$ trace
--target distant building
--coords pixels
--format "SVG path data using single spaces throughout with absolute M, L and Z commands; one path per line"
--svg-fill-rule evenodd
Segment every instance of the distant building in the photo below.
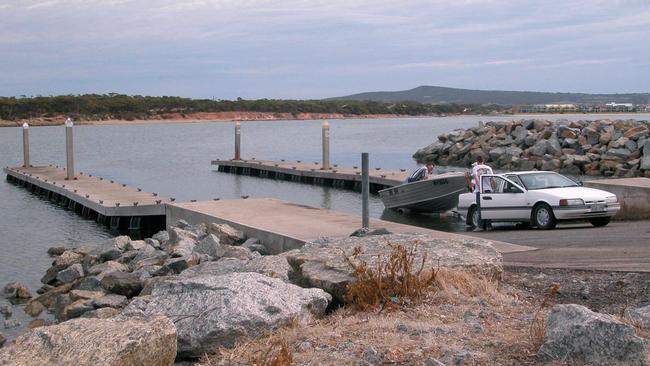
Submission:
M 610 103 L 586 104 L 560 103 L 548 104 L 521 105 L 513 106 L 513 113 L 563 113 L 570 112 L 593 113 L 620 112 L 650 112 L 650 104 L 641 104 L 609 102 Z
M 540 104 L 519 106 L 519 113 L 552 113 L 573 112 L 578 110 L 577 104 L 563 103 L 558 103 L 556 104 Z
M 612 112 L 631 112 L 635 110 L 635 108 L 634 104 L 630 103 L 621 103 L 611 102 L 605 104 L 607 111 Z

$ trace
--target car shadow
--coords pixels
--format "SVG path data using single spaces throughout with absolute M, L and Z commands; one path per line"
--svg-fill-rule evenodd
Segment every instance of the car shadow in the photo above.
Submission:
M 497 224 L 493 224 L 491 229 L 487 230 L 487 232 L 501 232 L 524 231 L 548 231 L 543 229 L 539 229 L 535 227 L 527 226 L 520 224 L 506 224 L 501 223 Z M 548 230 L 574 230 L 591 229 L 595 229 L 597 228 L 588 223 L 571 223 L 569 224 L 559 224 L 554 228 Z M 466 232 L 474 232 L 471 227 L 466 228 Z

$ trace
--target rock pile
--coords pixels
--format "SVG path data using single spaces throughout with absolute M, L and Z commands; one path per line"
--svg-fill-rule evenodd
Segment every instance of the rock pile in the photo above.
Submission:
M 413 156 L 419 162 L 433 161 L 438 164 L 468 167 L 479 155 L 494 168 L 505 170 L 545 170 L 577 175 L 629 177 L 641 176 L 650 177 L 650 124 L 646 121 L 622 120 L 571 121 L 525 120 L 480 123 L 477 127 L 457 130 L 438 136 L 438 141 L 417 151 Z
M 418 259 L 427 254 L 426 268 L 442 267 L 460 269 L 498 280 L 502 272 L 501 256 L 489 243 L 478 239 L 457 240 L 432 238 L 414 234 L 395 235 L 385 232 L 335 239 L 324 238 L 317 243 L 309 243 L 301 249 L 275 255 L 261 255 L 268 252 L 264 244 L 226 225 L 192 226 L 180 220 L 177 225 L 144 240 L 132 240 L 126 236 L 117 237 L 95 246 L 88 245 L 70 249 L 58 247 L 48 251 L 55 259 L 42 278 L 43 287 L 38 290 L 38 296 L 28 300 L 24 310 L 35 318 L 45 311 L 53 312 L 59 325 L 50 325 L 45 319 L 35 319 L 32 332 L 18 338 L 15 343 L 0 350 L 0 360 L 7 357 L 19 359 L 33 350 L 36 362 L 66 364 L 76 348 L 84 348 L 76 341 L 89 345 L 109 343 L 108 339 L 120 340 L 100 352 L 93 347 L 77 355 L 85 360 L 109 359 L 105 364 L 139 364 L 138 357 L 147 355 L 160 364 L 168 363 L 170 348 L 181 359 L 195 359 L 220 347 L 232 347 L 240 340 L 259 336 L 298 319 L 323 316 L 335 297 L 341 303 L 349 283 L 354 281 L 353 270 L 345 260 L 343 253 L 349 256 L 356 247 L 364 251 L 364 257 L 370 264 L 376 256 L 387 258 L 392 250 L 386 243 L 409 245 L 419 243 Z M 19 284 L 11 283 L 6 294 L 16 297 L 25 290 Z M 129 343 L 140 330 L 144 334 L 141 342 Z M 140 346 L 150 347 L 145 354 L 137 355 Z M 151 329 L 159 317 L 167 320 Z M 174 341 L 173 348 L 167 342 L 172 333 Z
M 264 256 L 268 251 L 265 245 L 255 238 L 246 238 L 243 233 L 226 225 L 192 226 L 180 220 L 177 225 L 144 240 L 132 240 L 126 236 L 116 237 L 96 246 L 90 245 L 73 248 L 54 247 L 47 251 L 55 259 L 41 280 L 43 284 L 37 295 L 26 302 L 25 312 L 36 318 L 45 311 L 52 312 L 60 325 L 52 326 L 44 319 L 34 319 L 34 331 L 17 340 L 6 352 L 16 359 L 31 351 L 25 347 L 36 347 L 42 354 L 35 362 L 64 364 L 70 356 L 59 348 L 75 348 L 74 344 L 61 339 L 60 332 L 68 332 L 68 338 L 86 337 L 87 342 L 105 342 L 102 337 L 124 338 L 121 323 L 107 323 L 104 319 L 147 322 L 154 316 L 165 316 L 173 327 L 174 353 L 182 357 L 196 358 L 220 346 L 231 346 L 242 337 L 256 336 L 301 317 L 324 315 L 332 297 L 321 289 L 305 289 L 291 283 L 289 279 L 292 271 L 285 254 Z M 13 282 L 6 285 L 3 291 L 7 297 L 28 299 L 30 295 L 26 286 Z M 130 350 L 132 346 L 119 342 L 113 350 L 122 356 L 104 364 L 140 364 L 127 356 L 132 352 L 118 349 L 122 345 Z M 93 329 L 94 324 L 104 327 L 107 333 L 88 331 L 82 329 Z M 76 323 L 76 318 L 92 319 L 98 323 Z M 39 339 L 50 339 L 40 346 L 36 345 Z M 88 354 L 89 359 L 97 360 L 99 356 Z M 157 348 L 162 342 L 154 339 Z

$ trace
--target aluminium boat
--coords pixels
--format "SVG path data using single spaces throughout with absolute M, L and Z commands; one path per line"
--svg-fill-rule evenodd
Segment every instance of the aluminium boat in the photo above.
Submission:
M 435 213 L 448 211 L 457 206 L 459 194 L 468 192 L 468 182 L 466 173 L 455 173 L 450 172 L 432 176 L 427 179 L 414 182 L 406 183 L 379 191 L 379 195 L 386 208 L 393 209 L 407 209 L 414 212 L 418 212 Z

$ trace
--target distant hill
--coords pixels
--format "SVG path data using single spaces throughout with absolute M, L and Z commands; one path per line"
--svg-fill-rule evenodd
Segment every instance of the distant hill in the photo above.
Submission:
M 339 97 L 331 98 L 333 100 L 361 100 L 389 102 L 411 101 L 429 104 L 444 103 L 471 104 L 494 104 L 507 105 L 565 103 L 579 103 L 590 104 L 612 102 L 642 104 L 650 103 L 650 93 L 608 94 L 562 93 L 519 91 L 476 90 L 431 86 L 420 86 L 413 89 L 401 91 L 392 91 L 368 92 Z

